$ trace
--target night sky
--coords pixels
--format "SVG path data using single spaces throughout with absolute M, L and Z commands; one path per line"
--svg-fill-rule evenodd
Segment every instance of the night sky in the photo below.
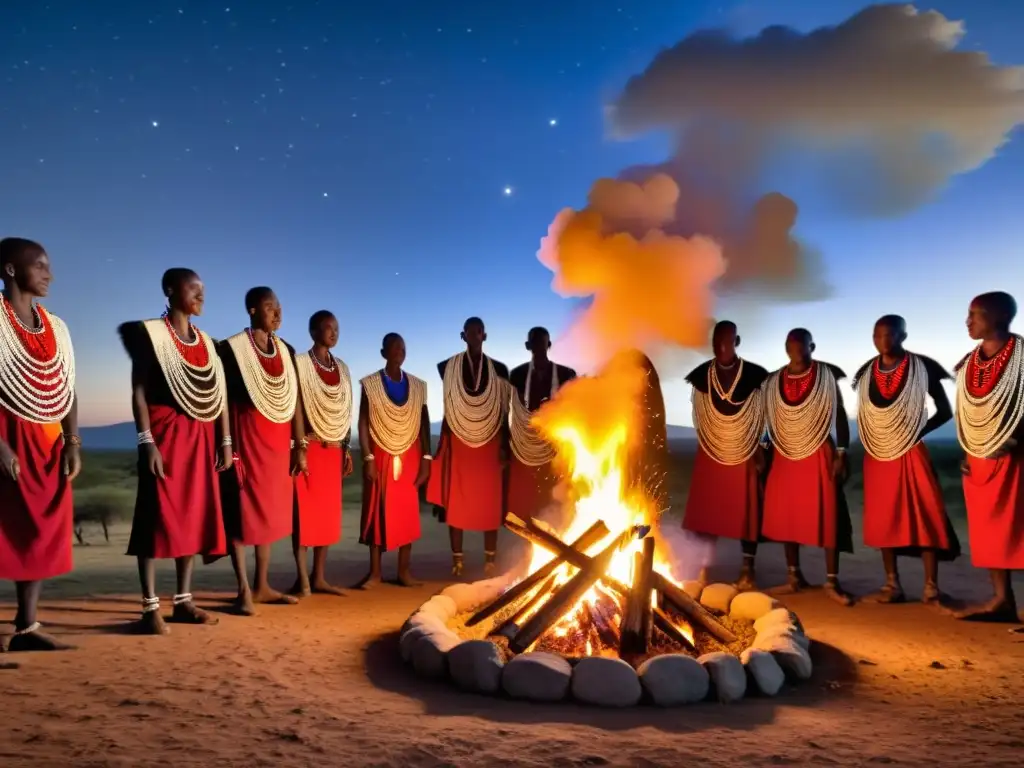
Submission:
M 704 27 L 724 27 L 741 36 L 773 23 L 804 31 L 841 22 L 863 5 L 849 2 L 535 2 L 296 2 L 5 1 L 0 8 L 1 49 L 0 233 L 39 239 L 51 254 L 56 278 L 46 305 L 69 323 L 77 351 L 81 421 L 89 426 L 130 419 L 129 367 L 114 330 L 120 322 L 157 316 L 164 309 L 159 277 L 171 265 L 196 268 L 207 284 L 206 311 L 197 325 L 219 338 L 245 326 L 244 292 L 255 284 L 271 285 L 284 305 L 283 339 L 306 349 L 308 316 L 323 307 L 339 315 L 343 334 L 336 352 L 359 377 L 379 367 L 380 338 L 394 329 L 408 340 L 407 370 L 428 380 L 433 418 L 440 417 L 440 383 L 433 364 L 459 350 L 462 321 L 472 314 L 485 318 L 489 353 L 511 366 L 527 360 L 522 344 L 529 326 L 546 324 L 559 336 L 576 304 L 551 292 L 551 273 L 535 257 L 540 240 L 559 209 L 584 206 L 591 183 L 632 166 L 666 161 L 672 142 L 662 130 L 616 141 L 606 123 L 606 107 L 658 52 Z M 884 312 L 902 312 L 910 322 L 911 347 L 951 365 L 971 347 L 962 324 L 968 301 L 975 292 L 1023 285 L 1024 147 L 1012 137 L 993 158 L 938 185 L 929 198 L 898 212 L 867 213 L 825 203 L 829 196 L 804 172 L 813 162 L 773 169 L 760 193 L 780 188 L 801 206 L 796 232 L 819 252 L 832 293 L 815 302 L 759 302 L 756 313 L 734 298 L 746 355 L 771 369 L 782 364 L 785 330 L 802 324 L 816 333 L 819 355 L 851 371 L 872 353 L 871 325 Z M 929 5 L 968 29 L 960 50 L 985 51 L 999 67 L 1017 64 L 1024 12 L 990 0 Z M 679 379 L 663 381 L 671 423 L 689 423 L 689 393 Z

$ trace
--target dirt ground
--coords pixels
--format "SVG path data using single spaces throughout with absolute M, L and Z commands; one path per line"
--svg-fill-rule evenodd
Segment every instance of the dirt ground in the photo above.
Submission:
M 139 610 L 134 562 L 122 555 L 128 530 L 115 528 L 111 543 L 76 548 L 76 573 L 47 585 L 42 619 L 50 631 L 79 646 L 77 651 L 45 655 L 0 654 L 0 764 L 4 766 L 210 765 L 283 766 L 631 766 L 894 765 L 1021 766 L 1024 744 L 1024 636 L 1004 626 L 961 624 L 917 604 L 840 608 L 815 591 L 790 600 L 814 641 L 815 679 L 771 699 L 750 699 L 728 706 L 711 703 L 665 711 L 645 706 L 619 712 L 579 706 L 527 704 L 466 694 L 418 679 L 398 660 L 397 629 L 422 601 L 444 586 L 448 563 L 444 529 L 425 518 L 425 538 L 414 554 L 418 575 L 431 581 L 417 590 L 388 585 L 342 598 L 314 597 L 295 607 L 265 607 L 255 619 L 225 616 L 217 627 L 175 627 L 167 638 L 138 637 L 128 633 Z M 234 583 L 226 561 L 198 570 L 195 592 L 204 606 L 220 610 Z M 348 520 L 344 544 L 332 550 L 331 576 L 339 583 L 353 583 L 363 572 L 365 555 Z M 961 598 L 985 597 L 988 582 L 963 559 L 943 569 L 944 588 Z M 843 563 L 849 589 L 865 593 L 880 583 L 877 554 L 864 550 Z M 765 584 L 782 581 L 781 550 L 767 545 L 758 561 Z M 282 588 L 292 581 L 287 544 L 275 553 L 274 579 Z M 718 576 L 726 579 L 736 565 L 731 546 L 721 543 Z M 13 614 L 11 585 L 0 586 L 0 619 Z M 920 589 L 920 565 L 911 562 L 904 582 L 913 595 Z M 467 568 L 479 568 L 479 540 L 467 537 Z M 821 576 L 821 557 L 809 554 L 806 567 L 812 580 Z M 173 593 L 172 567 L 166 566 L 160 579 L 165 595 Z M 506 541 L 504 557 L 514 558 L 516 542 Z

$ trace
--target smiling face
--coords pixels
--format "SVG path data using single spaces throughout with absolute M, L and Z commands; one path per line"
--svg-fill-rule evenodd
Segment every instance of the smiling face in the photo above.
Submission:
M 254 329 L 270 332 L 275 332 L 280 328 L 282 311 L 280 303 L 274 293 L 270 292 L 262 298 L 250 312 Z
M 180 311 L 187 315 L 198 316 L 202 314 L 205 301 L 205 286 L 197 273 L 192 273 L 183 277 L 176 283 L 168 297 L 169 304 L 172 308 Z

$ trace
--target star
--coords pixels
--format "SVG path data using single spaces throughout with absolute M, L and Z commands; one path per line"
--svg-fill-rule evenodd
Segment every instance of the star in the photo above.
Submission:
M 158 128 L 159 126 L 159 121 L 154 120 L 152 121 L 151 122 L 151 126 L 154 128 Z
M 322 194 L 323 198 L 327 198 L 329 196 L 327 192 L 323 192 Z
M 554 118 L 550 118 L 548 122 L 549 126 L 554 127 L 558 126 L 558 120 Z
M 511 196 L 513 193 L 513 188 L 510 186 L 506 186 L 505 188 L 504 186 L 503 194 L 507 197 Z

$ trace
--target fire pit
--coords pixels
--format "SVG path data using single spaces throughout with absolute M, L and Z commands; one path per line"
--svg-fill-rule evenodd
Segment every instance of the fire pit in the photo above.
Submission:
M 646 696 L 656 704 L 666 706 L 697 702 L 712 695 L 722 702 L 738 700 L 751 690 L 775 696 L 788 676 L 804 680 L 811 675 L 809 643 L 797 619 L 772 598 L 761 593 L 740 594 L 729 584 L 679 584 L 671 578 L 670 552 L 661 551 L 653 534 L 664 505 L 658 490 L 666 462 L 662 409 L 648 395 L 657 388 L 642 355 L 617 355 L 599 375 L 572 380 L 533 415 L 530 426 L 555 447 L 566 480 L 561 505 L 553 508 L 564 519 L 557 527 L 509 516 L 505 527 L 532 545 L 529 561 L 514 576 L 451 586 L 427 602 L 405 623 L 400 642 L 402 655 L 422 676 L 449 677 L 466 690 L 540 701 L 561 700 L 571 694 L 578 701 L 607 706 L 631 706 Z

